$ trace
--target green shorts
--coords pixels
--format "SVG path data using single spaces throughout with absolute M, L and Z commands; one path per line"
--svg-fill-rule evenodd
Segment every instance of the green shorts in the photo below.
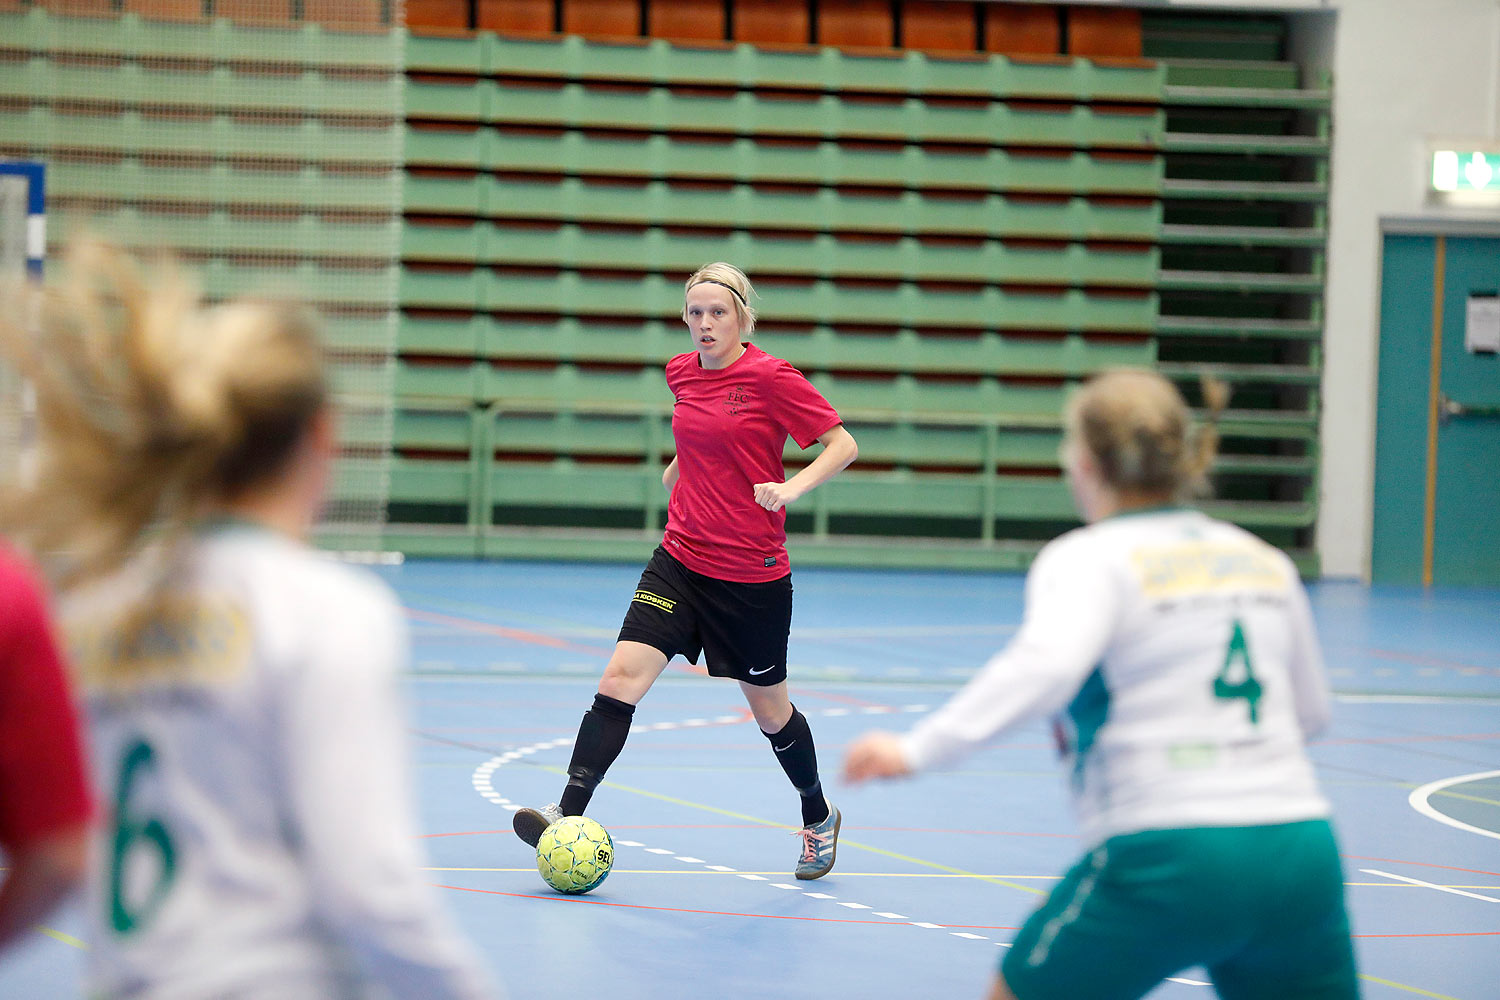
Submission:
M 1143 996 L 1164 979 L 1194 965 L 1204 965 L 1223 1000 L 1357 1000 L 1357 979 L 1343 895 L 1343 878 L 1333 831 L 1324 819 L 1276 825 L 1151 831 L 1110 838 L 1079 861 L 1025 924 L 1001 962 L 1001 974 L 1018 1000 L 1126 1000 Z

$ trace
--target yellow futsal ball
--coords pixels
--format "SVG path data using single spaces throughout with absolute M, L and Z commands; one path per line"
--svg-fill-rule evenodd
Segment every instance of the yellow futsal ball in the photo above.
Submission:
M 597 822 L 584 816 L 568 816 L 547 826 L 537 844 L 537 867 L 544 880 L 557 891 L 568 894 L 586 894 L 603 882 L 611 868 L 614 855 L 612 840 L 608 832 Z

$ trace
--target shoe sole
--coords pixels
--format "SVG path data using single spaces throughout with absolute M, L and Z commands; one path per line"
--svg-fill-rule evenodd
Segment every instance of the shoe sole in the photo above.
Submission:
M 551 822 L 544 813 L 532 808 L 522 808 L 513 815 L 513 828 L 518 837 L 530 846 L 536 848 L 542 834 Z
M 798 872 L 794 876 L 799 880 L 814 880 L 822 877 L 829 873 L 833 868 L 836 860 L 838 837 L 841 826 L 842 817 L 840 812 L 836 817 L 833 835 L 833 850 L 829 857 L 827 866 L 819 871 L 806 873 Z

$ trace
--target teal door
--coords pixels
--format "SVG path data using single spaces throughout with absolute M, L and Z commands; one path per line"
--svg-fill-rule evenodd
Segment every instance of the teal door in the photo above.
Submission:
M 1386 235 L 1383 253 L 1372 562 L 1372 576 L 1378 582 L 1500 586 L 1500 354 L 1470 352 L 1465 337 L 1470 297 L 1500 294 L 1500 238 L 1399 235 Z

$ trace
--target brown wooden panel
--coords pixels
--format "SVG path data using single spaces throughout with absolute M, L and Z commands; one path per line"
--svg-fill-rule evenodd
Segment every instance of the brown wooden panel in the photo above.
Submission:
M 213 7 L 213 16 L 227 18 L 237 23 L 248 24 L 289 24 L 293 22 L 292 0 L 215 0 Z
M 989 3 L 985 5 L 985 46 L 987 51 L 1009 54 L 1055 55 L 1062 51 L 1058 19 L 1058 8 L 1054 5 Z
M 1142 12 L 1138 9 L 1094 7 L 1070 7 L 1068 11 L 1068 48 L 1070 54 L 1092 57 L 1140 58 L 1143 54 L 1142 31 Z
M 638 0 L 562 0 L 562 25 L 564 33 L 596 37 L 640 37 L 640 5 Z
M 303 20 L 331 27 L 369 27 L 382 25 L 383 12 L 381 0 L 303 0 Z
M 810 40 L 809 0 L 733 0 L 732 17 L 732 31 L 734 40 L 754 43 L 787 44 L 807 44 Z
M 976 51 L 976 10 L 972 2 L 942 2 L 938 0 L 906 0 L 901 7 L 902 44 L 906 48 L 930 51 Z
M 676 40 L 724 40 L 726 36 L 725 4 L 720 0 L 648 0 L 648 36 Z
M 203 20 L 202 0 L 125 0 L 124 10 L 138 14 L 145 19 L 164 21 L 187 22 Z
M 482 30 L 532 34 L 553 32 L 556 25 L 554 0 L 478 0 L 476 15 L 477 27 Z
M 856 47 L 893 47 L 895 35 L 894 18 L 889 0 L 816 0 L 817 10 L 817 44 Z

